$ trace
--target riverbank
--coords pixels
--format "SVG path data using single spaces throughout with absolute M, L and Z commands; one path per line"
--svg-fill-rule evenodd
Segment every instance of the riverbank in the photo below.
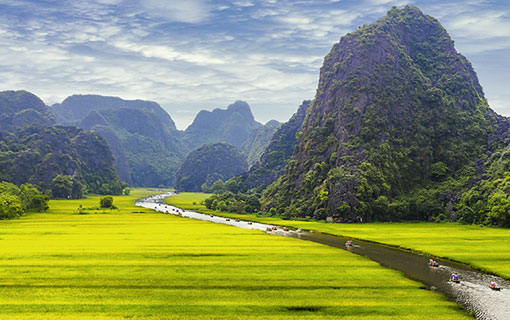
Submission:
M 510 229 L 463 225 L 451 223 L 383 223 L 349 224 L 327 223 L 319 221 L 307 221 L 285 220 L 277 218 L 212 211 L 199 203 L 210 195 L 199 193 L 182 193 L 167 199 L 167 203 L 186 209 L 233 218 L 238 218 L 263 223 L 279 225 L 318 231 L 329 234 L 349 237 L 366 240 L 426 253 L 439 257 L 461 262 L 471 266 L 476 269 L 499 275 L 510 280 Z
M 76 200 L 57 200 L 51 202 L 52 209 L 49 213 L 32 214 L 21 219 L 0 222 L 0 284 L 3 298 L 0 302 L 0 319 L 120 319 L 131 318 L 156 319 L 406 319 L 413 320 L 433 317 L 437 319 L 473 319 L 438 293 L 420 289 L 421 285 L 404 277 L 398 272 L 384 268 L 368 259 L 338 249 L 290 238 L 271 236 L 257 230 L 249 230 L 162 214 L 134 206 L 134 200 L 143 192 L 134 190 L 130 197 L 114 197 L 114 204 L 120 208 L 111 212 L 78 214 L 76 207 L 97 205 L 98 197 Z

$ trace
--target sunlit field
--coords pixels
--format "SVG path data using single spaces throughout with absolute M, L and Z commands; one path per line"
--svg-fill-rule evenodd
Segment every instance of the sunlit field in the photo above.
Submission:
M 268 235 L 260 231 L 242 229 L 142 210 L 133 205 L 134 199 L 153 192 L 136 189 L 130 197 L 115 197 L 114 203 L 120 210 L 83 214 L 77 214 L 77 206 L 92 207 L 99 203 L 99 197 L 73 201 L 50 201 L 51 211 L 44 214 L 32 214 L 12 221 L 0 221 L 0 319 L 298 319 L 470 319 L 454 303 L 446 301 L 440 294 L 421 289 L 419 284 L 403 277 L 397 272 L 383 268 L 373 262 L 345 251 L 300 240 Z
M 348 236 L 355 238 L 364 239 L 429 253 L 441 257 L 445 257 L 471 265 L 479 269 L 495 273 L 510 279 L 510 229 L 463 225 L 452 223 L 378 223 L 356 224 L 342 224 L 311 221 L 296 221 L 267 217 L 261 217 L 254 215 L 244 215 L 214 212 L 216 214 L 250 220 L 265 223 L 284 225 L 297 228 L 310 229 L 331 234 Z M 189 206 L 194 202 L 199 203 L 210 195 L 198 193 L 182 193 L 168 199 L 168 202 L 208 213 L 211 212 L 202 205 Z

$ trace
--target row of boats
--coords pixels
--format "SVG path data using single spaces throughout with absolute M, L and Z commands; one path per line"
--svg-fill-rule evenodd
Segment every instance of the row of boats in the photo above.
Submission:
M 454 273 L 450 275 L 449 281 L 455 283 L 460 283 L 460 277 L 458 274 Z M 502 289 L 501 288 L 495 281 L 491 281 L 489 285 L 489 288 L 495 291 L 499 291 Z M 428 266 L 432 268 L 436 268 L 440 266 L 438 262 L 433 259 L 429 259 Z M 352 240 L 348 240 L 345 245 L 347 246 L 345 247 L 351 247 L 353 246 L 353 242 Z
M 495 291 L 499 291 L 502 289 L 501 288 L 495 281 L 491 281 L 489 285 L 489 288 Z M 454 273 L 452 274 L 451 275 L 449 281 L 455 283 L 460 283 L 460 277 L 458 274 Z M 429 261 L 428 266 L 434 268 L 439 267 L 439 263 L 436 261 L 432 259 L 429 259 Z

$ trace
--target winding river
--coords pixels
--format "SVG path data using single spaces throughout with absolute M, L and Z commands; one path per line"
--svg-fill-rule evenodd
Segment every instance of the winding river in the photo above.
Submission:
M 465 265 L 446 260 L 438 259 L 439 267 L 428 267 L 429 256 L 406 251 L 376 243 L 360 240 L 353 240 L 353 245 L 346 248 L 345 244 L 348 238 L 309 231 L 300 232 L 293 230 L 284 231 L 282 227 L 259 223 L 232 219 L 183 210 L 163 203 L 164 198 L 174 195 L 172 191 L 154 196 L 139 200 L 136 205 L 161 212 L 206 221 L 225 224 L 247 229 L 258 229 L 275 235 L 286 236 L 311 241 L 349 251 L 366 257 L 379 263 L 383 266 L 400 271 L 408 278 L 423 283 L 427 289 L 437 291 L 443 294 L 449 299 L 462 305 L 465 310 L 474 312 L 477 319 L 489 320 L 510 319 L 510 282 L 502 278 L 477 271 Z M 452 273 L 460 275 L 461 283 L 455 283 L 448 281 Z M 492 281 L 497 282 L 503 290 L 499 291 L 491 290 L 488 285 Z

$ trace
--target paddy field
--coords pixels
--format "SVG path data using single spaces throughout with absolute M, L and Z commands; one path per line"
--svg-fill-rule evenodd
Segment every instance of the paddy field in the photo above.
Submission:
M 113 197 L 118 210 L 88 210 L 86 214 L 79 214 L 77 207 L 92 208 L 99 204 L 99 196 L 85 199 L 51 201 L 48 213 L 26 215 L 20 219 L 0 222 L 0 319 L 426 319 L 471 319 L 456 306 L 437 293 L 421 289 L 420 284 L 404 278 L 400 273 L 384 268 L 373 262 L 345 251 L 301 240 L 269 235 L 260 231 L 243 229 L 153 212 L 135 207 L 133 200 L 154 193 L 148 190 L 135 189 L 131 196 Z

